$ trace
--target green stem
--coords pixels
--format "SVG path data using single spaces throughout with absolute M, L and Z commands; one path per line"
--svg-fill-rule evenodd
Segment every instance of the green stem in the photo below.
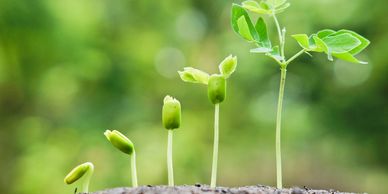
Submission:
M 301 55 L 307 50 L 303 49 L 297 53 L 285 62 L 285 64 L 286 66 L 295 59 Z
M 136 154 L 135 150 L 132 154 L 131 156 L 130 154 L 131 160 L 131 167 L 132 181 L 132 185 L 133 187 L 137 187 L 138 186 L 137 177 L 136 162 Z
M 286 77 L 286 69 L 283 65 L 283 67 L 281 67 L 281 75 L 279 93 L 276 123 L 276 161 L 277 181 L 277 188 L 281 189 L 282 187 L 282 171 L 281 152 L 281 120 L 282 112 L 283 100 L 284 92 Z
M 219 135 L 219 104 L 215 104 L 215 111 L 214 130 L 214 136 L 213 155 L 212 167 L 211 182 L 211 188 L 215 188 L 216 187 L 217 169 L 218 153 Z
M 285 42 L 285 38 L 284 40 L 285 33 L 282 33 L 282 31 L 279 23 L 275 13 L 274 12 L 273 16 L 276 26 L 278 32 L 280 48 L 280 53 L 282 58 L 282 62 L 285 62 L 286 61 L 285 57 L 284 48 Z
M 89 165 L 89 168 L 86 174 L 85 175 L 85 176 L 82 187 L 82 193 L 88 193 L 89 189 L 89 186 L 90 180 L 93 174 L 94 170 L 94 168 L 92 164 L 90 167 Z
M 167 159 L 168 177 L 168 183 L 170 187 L 174 186 L 174 182 L 173 167 L 172 153 L 173 135 L 173 130 L 168 130 L 168 137 L 167 154 Z

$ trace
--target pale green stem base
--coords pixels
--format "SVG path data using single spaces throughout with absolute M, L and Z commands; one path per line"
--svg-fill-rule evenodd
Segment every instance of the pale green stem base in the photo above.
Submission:
M 94 166 L 92 165 L 88 167 L 90 168 L 89 169 L 85 175 L 85 176 L 82 187 L 82 193 L 88 193 L 89 189 L 89 186 L 90 180 L 94 172 Z
M 287 71 L 285 67 L 281 67 L 281 75 L 279 93 L 276 123 L 276 162 L 277 182 L 277 188 L 281 189 L 282 187 L 282 169 L 281 150 L 281 122 L 282 112 L 283 100 L 284 92 L 286 77 L 286 71 Z
M 172 157 L 173 153 L 172 146 L 173 148 L 173 130 L 168 130 L 168 137 L 167 154 L 167 159 L 168 177 L 168 185 L 172 187 L 173 185 L 174 187 L 174 182 L 173 165 L 173 161 Z
M 214 136 L 213 155 L 212 167 L 211 182 L 211 188 L 215 188 L 216 187 L 217 169 L 218 153 L 219 135 L 219 104 L 215 104 L 215 111 L 214 130 Z
M 132 181 L 132 185 L 133 187 L 137 187 L 138 185 L 137 177 L 136 162 L 136 152 L 134 151 L 130 157 L 131 157 L 131 169 Z

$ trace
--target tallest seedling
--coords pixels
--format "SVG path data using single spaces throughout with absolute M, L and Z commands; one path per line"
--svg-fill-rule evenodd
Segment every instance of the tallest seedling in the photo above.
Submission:
M 315 52 L 323 53 L 327 54 L 328 60 L 333 61 L 333 57 L 354 63 L 366 64 L 367 63 L 359 60 L 354 56 L 367 47 L 370 43 L 367 39 L 353 31 L 347 30 L 342 30 L 336 31 L 328 29 L 322 30 L 309 36 L 306 34 L 296 34 L 292 36 L 302 48 L 302 49 L 287 60 L 284 49 L 285 44 L 286 28 L 281 26 L 277 18 L 277 14 L 284 12 L 290 5 L 286 0 L 265 0 L 259 1 L 249 0 L 243 2 L 242 5 L 233 4 L 232 9 L 232 16 L 231 21 L 233 30 L 244 39 L 248 42 L 254 44 L 256 48 L 250 50 L 251 53 L 262 53 L 271 58 L 280 65 L 281 74 L 276 123 L 276 158 L 277 180 L 277 187 L 282 188 L 281 152 L 280 140 L 282 107 L 287 67 L 291 62 L 304 53 Z M 258 18 L 254 25 L 247 11 L 249 11 L 260 16 L 265 15 L 274 21 L 277 31 L 278 41 L 278 45 L 274 46 L 268 36 L 266 23 L 262 17 Z
M 180 71 L 178 72 L 182 80 L 186 82 L 195 83 L 199 83 L 207 85 L 208 89 L 208 97 L 211 102 L 215 105 L 214 128 L 214 134 L 213 157 L 212 164 L 211 185 L 210 183 L 211 188 L 215 188 L 216 184 L 217 170 L 218 152 L 219 136 L 219 107 L 220 103 L 224 101 L 226 97 L 226 79 L 234 72 L 237 65 L 237 58 L 230 55 L 222 61 L 219 67 L 220 74 L 214 74 L 210 75 L 207 73 L 200 70 L 189 67 L 184 68 L 184 71 Z

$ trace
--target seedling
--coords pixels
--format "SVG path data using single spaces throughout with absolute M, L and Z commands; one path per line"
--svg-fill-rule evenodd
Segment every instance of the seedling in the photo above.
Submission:
M 84 193 L 88 193 L 90 180 L 92 175 L 93 175 L 94 170 L 94 166 L 91 162 L 87 162 L 77 166 L 68 173 L 64 179 L 64 182 L 67 184 L 71 184 L 75 182 L 83 176 L 85 175 L 85 178 L 83 179 L 82 192 Z
M 251 53 L 262 53 L 271 58 L 280 65 L 281 75 L 278 102 L 276 121 L 276 158 L 277 180 L 277 187 L 282 188 L 281 148 L 281 118 L 286 77 L 287 66 L 298 57 L 305 53 L 311 56 L 308 52 L 314 52 L 325 53 L 331 62 L 334 57 L 348 62 L 366 64 L 367 62 L 358 60 L 355 56 L 367 47 L 371 43 L 367 39 L 353 31 L 347 30 L 342 30 L 336 31 L 328 29 L 322 30 L 309 36 L 305 34 L 296 34 L 292 36 L 302 48 L 302 49 L 287 60 L 284 48 L 285 44 L 286 28 L 281 26 L 277 18 L 277 14 L 284 12 L 291 4 L 285 0 L 263 0 L 259 2 L 252 0 L 243 1 L 241 5 L 233 4 L 232 9 L 232 14 L 231 23 L 234 31 L 249 43 L 253 44 L 257 47 L 250 50 Z M 267 26 L 263 18 L 259 17 L 254 25 L 247 11 L 251 12 L 254 14 L 267 16 L 273 19 L 276 27 L 279 40 L 278 45 L 273 46 L 267 32 Z
M 211 188 L 215 188 L 216 184 L 217 172 L 218 152 L 219 136 L 219 104 L 225 100 L 226 96 L 226 79 L 235 71 L 237 64 L 237 57 L 233 57 L 230 55 L 221 62 L 219 66 L 220 74 L 214 74 L 210 75 L 205 72 L 191 67 L 187 67 L 182 71 L 178 71 L 180 76 L 183 81 L 193 83 L 200 83 L 208 86 L 208 97 L 211 102 L 215 105 L 214 134 L 213 157 L 212 164 L 211 185 L 210 183 Z
M 117 130 L 109 131 L 111 130 L 107 130 L 103 133 L 109 141 L 110 141 L 112 145 L 124 153 L 129 155 L 131 160 L 131 168 L 132 180 L 132 184 L 133 188 L 138 186 L 137 179 L 136 160 L 136 154 L 135 149 L 133 144 L 128 138 L 118 131 Z
M 162 110 L 162 120 L 163 126 L 168 130 L 168 134 L 167 155 L 167 160 L 168 178 L 168 182 L 169 186 L 174 186 L 173 164 L 172 154 L 173 136 L 173 130 L 178 128 L 180 127 L 181 119 L 181 107 L 180 102 L 176 99 L 172 97 L 167 95 L 164 99 L 164 102 Z

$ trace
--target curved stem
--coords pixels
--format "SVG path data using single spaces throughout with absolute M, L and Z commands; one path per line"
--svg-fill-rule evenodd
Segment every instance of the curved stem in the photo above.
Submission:
M 215 104 L 215 111 L 214 130 L 214 136 L 213 155 L 212 167 L 211 182 L 211 188 L 215 188 L 216 187 L 217 169 L 218 153 L 219 135 L 219 104 Z
M 89 190 L 89 186 L 90 180 L 93 174 L 94 170 L 94 166 L 92 165 L 90 165 L 88 171 L 85 176 L 82 187 L 82 193 L 88 193 Z
M 281 152 L 281 122 L 282 112 L 283 100 L 284 92 L 286 77 L 286 71 L 287 71 L 285 67 L 281 67 L 281 75 L 279 93 L 276 123 L 276 161 L 277 181 L 277 188 L 281 189 L 282 187 L 282 171 Z
M 168 183 L 170 187 L 174 186 L 174 182 L 173 167 L 172 153 L 173 135 L 173 130 L 168 130 L 168 137 L 167 154 L 167 159 L 168 177 Z
M 130 154 L 131 160 L 131 169 L 132 181 L 132 185 L 133 187 L 137 187 L 138 186 L 137 177 L 136 162 L 136 154 L 135 150 L 132 154 L 131 156 Z

